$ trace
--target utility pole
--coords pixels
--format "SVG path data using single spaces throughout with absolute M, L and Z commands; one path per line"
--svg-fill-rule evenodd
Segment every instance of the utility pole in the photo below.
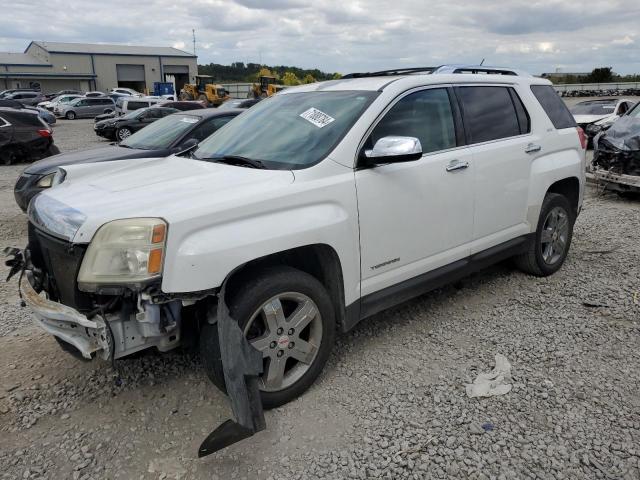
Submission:
M 195 29 L 192 29 L 193 41 L 193 51 L 194 57 L 196 54 L 196 42 Z

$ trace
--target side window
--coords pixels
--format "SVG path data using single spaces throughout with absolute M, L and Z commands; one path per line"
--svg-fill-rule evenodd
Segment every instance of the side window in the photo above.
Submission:
M 193 138 L 197 139 L 199 142 L 203 140 L 211 135 L 220 128 L 230 121 L 233 117 L 229 116 L 225 116 L 212 119 L 204 122 L 195 128 L 186 136 L 184 140 L 187 140 Z
M 520 98 L 515 90 L 510 88 L 509 90 L 515 107 L 521 134 L 530 133 L 531 129 L 531 124 L 529 115 L 525 107 Z
M 145 116 L 148 118 L 153 118 L 157 119 L 158 118 L 162 118 L 162 112 L 158 109 L 150 108 L 145 112 Z
M 573 116 L 568 109 L 560 97 L 556 92 L 551 85 L 532 85 L 531 89 L 534 95 L 537 99 L 556 129 L 561 129 L 565 128 L 576 127 L 576 123 Z
M 510 89 L 506 87 L 490 86 L 474 86 L 472 87 L 457 87 L 456 91 L 461 102 L 465 128 L 469 137 L 470 143 L 478 143 L 520 135 L 520 125 L 514 104 L 511 98 Z
M 82 100 L 78 102 L 74 105 L 77 107 L 87 106 L 87 100 Z
M 148 107 L 150 105 L 146 102 L 129 101 L 128 104 L 127 109 L 130 111 Z
M 427 153 L 451 148 L 456 146 L 456 140 L 454 120 L 450 100 L 447 90 L 443 88 L 433 88 L 419 91 L 406 96 L 397 102 L 374 128 L 367 142 L 367 147 L 372 148 L 376 141 L 387 136 L 405 136 L 418 138 L 422 146 L 423 153 Z

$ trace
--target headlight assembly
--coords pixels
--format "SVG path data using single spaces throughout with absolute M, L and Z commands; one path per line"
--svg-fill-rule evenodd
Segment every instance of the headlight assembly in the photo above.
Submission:
M 44 188 L 51 188 L 56 172 L 45 175 L 36 183 L 37 187 Z
M 80 290 L 92 292 L 97 290 L 98 285 L 125 285 L 138 288 L 150 280 L 160 277 L 162 272 L 167 229 L 167 224 L 160 218 L 136 218 L 132 219 L 115 220 L 104 225 L 97 231 L 86 252 L 78 276 L 78 282 Z

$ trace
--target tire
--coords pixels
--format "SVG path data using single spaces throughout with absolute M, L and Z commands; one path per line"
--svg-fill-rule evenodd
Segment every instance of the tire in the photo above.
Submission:
M 18 163 L 18 153 L 15 147 L 7 147 L 4 151 L 0 152 L 0 165 L 9 166 L 15 163 Z
M 77 117 L 76 116 L 75 112 L 71 111 L 70 111 L 65 114 L 65 118 L 69 120 L 73 120 Z
M 118 141 L 122 141 L 131 136 L 133 132 L 127 127 L 121 127 L 123 128 L 119 128 L 116 132 L 116 138 Z
M 274 408 L 290 402 L 308 389 L 320 374 L 330 354 L 335 339 L 335 323 L 334 308 L 329 295 L 321 283 L 309 274 L 290 267 L 281 266 L 262 270 L 241 285 L 229 300 L 229 308 L 232 318 L 236 319 L 254 347 L 263 350 L 265 371 L 260 379 L 261 398 L 264 408 Z M 200 354 L 207 376 L 221 391 L 226 392 L 218 338 L 218 325 L 205 324 L 200 333 Z M 298 333 L 288 323 L 280 334 L 266 330 L 267 323 L 264 309 L 280 304 L 285 321 L 292 321 L 294 314 L 304 307 L 317 313 Z M 273 362 L 281 362 L 277 358 L 284 358 L 285 367 L 281 385 L 276 381 L 269 384 L 267 375 Z M 301 345 L 319 345 L 312 355 L 308 364 L 296 359 L 300 352 L 295 346 L 296 341 Z M 302 315 L 302 319 L 306 320 L 309 315 Z M 272 303 L 276 298 L 279 303 Z
M 563 195 L 555 193 L 548 193 L 543 201 L 536 231 L 529 242 L 526 252 L 514 258 L 516 266 L 525 273 L 542 277 L 551 275 L 561 268 L 567 256 L 571 243 L 575 218 L 575 214 L 568 199 Z

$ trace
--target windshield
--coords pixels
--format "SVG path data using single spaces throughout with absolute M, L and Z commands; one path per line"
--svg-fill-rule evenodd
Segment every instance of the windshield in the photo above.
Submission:
M 140 115 L 148 109 L 146 108 L 142 108 L 144 109 L 139 109 L 131 111 L 130 111 L 124 115 L 123 115 L 117 118 L 119 119 L 130 119 L 138 117 Z
M 194 153 L 195 159 L 214 159 L 226 156 L 239 156 L 261 161 L 266 168 L 281 169 L 295 169 L 308 167 L 323 159 L 347 132 L 378 93 L 366 91 L 316 91 L 287 94 L 275 96 L 261 102 L 227 124 L 214 135 L 203 141 Z
M 571 113 L 575 115 L 610 115 L 614 113 L 616 105 L 616 103 L 608 102 L 584 102 L 577 104 L 570 109 Z
M 119 144 L 131 148 L 147 150 L 165 149 L 170 147 L 173 142 L 183 134 L 187 130 L 191 128 L 200 121 L 200 117 L 191 115 L 177 114 L 173 114 L 154 122 L 130 136 Z

